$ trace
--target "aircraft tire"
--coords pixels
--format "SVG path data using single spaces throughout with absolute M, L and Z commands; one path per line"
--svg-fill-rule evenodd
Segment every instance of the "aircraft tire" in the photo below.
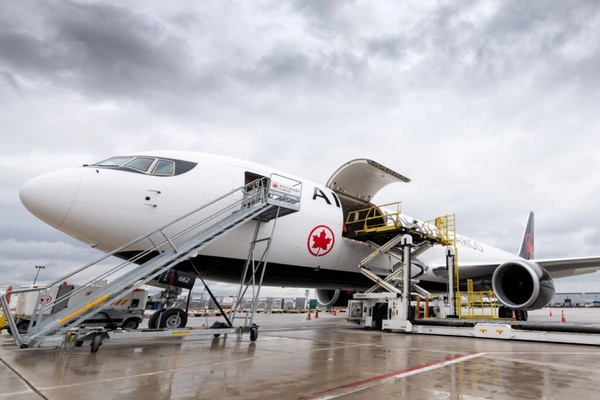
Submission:
M 383 303 L 381 305 L 380 303 L 374 313 L 375 318 L 374 319 L 374 329 L 377 330 L 381 331 L 383 326 L 382 323 L 383 320 L 387 314 L 388 310 L 388 305 Z
M 26 334 L 29 326 L 29 321 L 27 320 L 22 320 L 17 323 L 17 333 L 18 331 L 19 335 L 23 335 Z
M 162 328 L 171 329 L 183 328 L 186 326 L 188 317 L 184 310 L 179 309 L 175 308 L 172 308 L 165 311 L 160 319 L 158 327 L 162 329 Z
M 151 329 L 157 329 L 157 322 L 159 317 L 165 310 L 166 309 L 161 309 L 156 311 L 151 315 L 151 316 L 148 321 L 148 328 Z
M 81 347 L 83 345 L 84 341 L 80 340 L 79 340 L 75 342 L 75 347 Z
M 132 317 L 134 318 L 129 318 L 125 320 L 121 326 L 122 328 L 127 329 L 137 329 L 139 326 L 139 320 L 140 319 Z
M 96 353 L 99 349 L 99 348 L 102 344 L 103 335 L 102 334 L 98 334 L 94 336 L 91 342 L 91 353 Z
M 527 321 L 528 319 L 528 312 L 525 310 L 517 310 L 519 311 L 514 311 L 516 312 L 516 316 L 518 321 Z
M 250 340 L 253 342 L 257 340 L 258 336 L 258 329 L 256 327 L 252 327 L 250 330 Z

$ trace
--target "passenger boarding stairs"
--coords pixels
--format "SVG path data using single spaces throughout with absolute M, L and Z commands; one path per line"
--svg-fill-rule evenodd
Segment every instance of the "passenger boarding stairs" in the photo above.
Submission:
M 400 295 L 403 293 L 403 279 L 411 279 L 410 271 L 403 271 L 406 265 L 410 268 L 411 259 L 415 258 L 435 245 L 455 246 L 455 215 L 448 215 L 437 218 L 433 221 L 420 222 L 415 220 L 411 221 L 406 220 L 401 214 L 401 203 L 397 202 L 350 212 L 346 220 L 346 238 L 363 242 L 376 249 L 372 253 L 360 262 L 359 267 L 360 272 L 376 284 L 363 293 L 371 293 L 382 290 Z M 383 255 L 387 255 L 398 262 L 391 266 L 390 274 L 383 278 L 367 266 Z M 413 284 L 419 292 L 427 293 L 422 289 Z M 406 237 L 410 237 L 411 241 L 407 241 Z
M 38 299 L 26 334 L 19 335 L 13 318 L 8 318 L 9 327 L 15 339 L 16 344 L 22 347 L 49 347 L 61 345 L 69 328 L 77 327 L 93 315 L 105 309 L 137 288 L 185 260 L 196 256 L 198 252 L 214 241 L 251 220 L 262 222 L 269 221 L 300 210 L 301 183 L 278 175 L 271 175 L 236 189 L 207 204 L 184 215 L 164 226 L 139 237 L 97 260 L 69 274 L 42 288 L 15 290 L 13 294 L 39 291 Z M 102 262 L 114 255 L 125 253 L 133 248 L 145 250 L 103 273 L 64 296 L 51 300 L 48 294 L 51 288 L 68 281 L 75 280 L 82 274 L 102 270 Z M 111 277 L 111 282 L 92 292 L 91 287 Z M 8 316 L 9 311 L 6 297 L 0 296 L 0 303 Z M 52 313 L 53 307 L 69 304 L 59 312 Z M 74 300 L 82 298 L 82 293 L 86 293 L 85 300 Z

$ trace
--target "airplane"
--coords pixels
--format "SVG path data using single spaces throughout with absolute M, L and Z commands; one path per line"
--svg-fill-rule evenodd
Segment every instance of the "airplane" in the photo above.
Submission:
M 280 219 L 272 245 L 263 284 L 269 286 L 315 288 L 318 302 L 324 306 L 346 306 L 353 292 L 368 289 L 373 283 L 358 270 L 358 263 L 374 251 L 367 244 L 348 238 L 346 220 L 350 212 L 374 206 L 370 201 L 383 188 L 393 183 L 410 182 L 408 178 L 372 160 L 356 159 L 344 164 L 334 172 L 325 185 L 313 182 L 261 164 L 224 156 L 184 151 L 148 151 L 115 156 L 93 164 L 51 172 L 29 180 L 20 190 L 21 203 L 35 216 L 56 229 L 94 248 L 107 253 L 240 186 L 274 173 L 300 181 L 303 186 L 300 211 Z M 514 309 L 519 320 L 527 320 L 527 311 L 542 308 L 554 299 L 553 279 L 589 273 L 600 269 L 600 257 L 553 259 L 534 259 L 534 215 L 530 213 L 519 253 L 513 254 L 461 235 L 456 236 L 461 284 L 472 278 L 476 290 L 493 289 L 502 305 L 499 311 L 499 317 L 510 317 Z M 238 283 L 248 254 L 248 243 L 255 225 L 247 223 L 199 252 L 191 261 L 178 264 L 176 269 L 221 282 Z M 424 290 L 441 292 L 446 289 L 448 282 L 445 253 L 443 246 L 435 246 L 412 259 L 413 277 Z M 369 268 L 384 276 L 388 274 L 393 263 L 391 258 L 381 257 Z M 403 223 L 420 222 L 412 217 L 402 214 Z M 127 259 L 140 248 L 118 256 Z M 269 221 L 260 228 L 265 231 L 271 230 Z

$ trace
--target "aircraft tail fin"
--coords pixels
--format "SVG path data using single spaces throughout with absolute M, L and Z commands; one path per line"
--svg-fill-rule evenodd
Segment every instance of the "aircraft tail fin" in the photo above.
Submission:
M 518 255 L 523 258 L 528 259 L 534 259 L 534 213 L 530 212 L 527 223 Z

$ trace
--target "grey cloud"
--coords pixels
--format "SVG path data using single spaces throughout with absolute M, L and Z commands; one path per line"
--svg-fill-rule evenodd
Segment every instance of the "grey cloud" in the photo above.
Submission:
M 11 26 L 4 25 L 4 29 L 0 28 L 0 61 L 9 67 L 17 71 L 31 72 L 40 68 L 48 68 L 50 61 L 44 53 L 45 43 L 27 35 L 26 33 L 18 31 L 8 31 L 7 27 Z
M 65 88 L 78 91 L 86 90 L 90 93 L 128 97 L 152 94 L 159 90 L 177 90 L 186 86 L 182 83 L 189 73 L 182 66 L 192 64 L 183 38 L 172 37 L 149 18 L 120 7 L 102 3 L 83 4 L 68 2 L 59 7 L 41 6 L 47 14 L 46 25 L 42 38 L 29 36 L 20 29 L 5 27 L 0 40 L 0 62 L 12 68 L 15 73 L 31 74 L 36 73 L 32 78 L 40 78 L 56 83 L 60 82 Z
M 330 24 L 341 12 L 344 8 L 352 6 L 353 1 L 337 0 L 326 1 L 314 0 L 297 0 L 293 3 L 295 8 L 309 17 L 318 20 L 324 24 Z
M 378 55 L 380 54 L 388 59 L 395 60 L 401 59 L 406 51 L 406 46 L 404 36 L 397 35 L 399 36 L 392 36 L 380 37 L 368 40 L 367 39 L 366 45 L 368 52 L 373 55 Z
M 346 53 L 316 54 L 311 57 L 304 53 L 291 51 L 284 49 L 278 49 L 266 54 L 259 59 L 257 63 L 239 71 L 239 82 L 244 84 L 260 86 L 268 90 L 279 85 L 290 83 L 297 86 L 299 93 L 287 93 L 291 96 L 305 93 L 306 88 L 339 88 L 345 83 L 359 84 L 367 67 L 362 60 Z
M 538 72 L 536 77 L 540 85 L 556 84 L 558 79 L 567 80 L 597 78 L 599 62 L 596 51 L 580 60 L 563 54 L 564 46 L 574 46 L 585 28 L 598 23 L 600 5 L 592 2 L 581 6 L 559 2 L 549 2 L 541 10 L 537 3 L 516 1 L 498 3 L 499 9 L 489 17 L 480 16 L 475 22 L 464 17 L 482 3 L 465 2 L 442 6 L 424 15 L 419 15 L 413 27 L 409 28 L 398 25 L 394 31 L 364 38 L 367 54 L 374 56 L 380 55 L 395 63 L 401 62 L 405 54 L 413 54 L 423 58 L 413 76 L 421 78 L 420 84 L 466 85 L 481 89 L 481 85 L 495 86 L 509 79 Z
M 8 72 L 0 72 L 0 75 L 3 75 L 7 84 L 14 90 L 17 95 L 23 99 L 25 99 L 26 98 L 18 82 L 15 78 L 14 75 Z

